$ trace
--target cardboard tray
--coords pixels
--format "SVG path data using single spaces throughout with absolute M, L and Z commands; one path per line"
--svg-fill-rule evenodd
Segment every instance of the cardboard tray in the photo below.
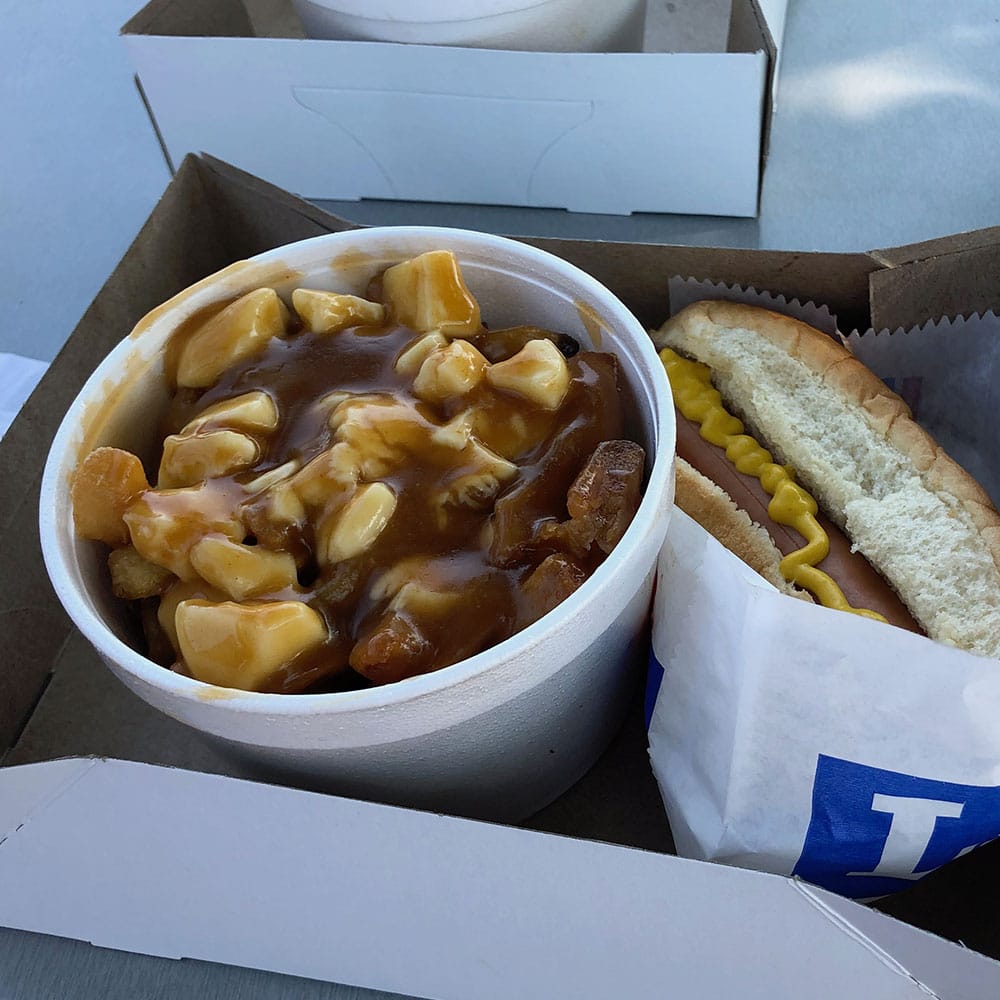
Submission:
M 787 995 L 809 981 L 811 995 L 905 996 L 986 997 L 1000 992 L 1000 944 L 994 901 L 1000 843 L 980 848 L 877 907 L 907 924 L 791 879 L 673 858 L 670 835 L 646 755 L 638 677 L 635 709 L 619 737 L 590 775 L 519 830 L 259 784 L 189 730 L 142 704 L 114 679 L 67 620 L 48 585 L 39 550 L 36 503 L 43 460 L 62 414 L 90 371 L 144 313 L 193 281 L 237 259 L 296 240 L 353 226 L 215 159 L 188 157 L 145 225 L 0 445 L 0 644 L 6 669 L 0 675 L 0 924 L 152 954 L 193 957 L 441 998 L 642 995 L 666 984 L 697 983 L 701 995 Z M 915 246 L 863 254 L 802 254 L 551 240 L 533 241 L 596 274 L 650 326 L 665 314 L 667 275 L 688 274 L 759 285 L 792 297 L 818 299 L 860 326 L 907 327 L 942 313 L 1000 307 L 1000 230 L 988 230 Z M 977 955 L 914 928 L 965 943 Z
M 242 0 L 152 0 L 121 29 L 142 93 L 169 163 L 177 163 L 185 153 L 206 151 L 313 200 L 373 198 L 555 207 L 619 215 L 636 211 L 755 216 L 767 142 L 776 47 L 757 0 L 734 0 L 725 49 L 705 52 L 568 53 L 522 52 L 304 38 L 287 1 L 269 4 L 253 23 Z M 785 0 L 768 0 L 768 13 L 774 23 L 783 25 Z

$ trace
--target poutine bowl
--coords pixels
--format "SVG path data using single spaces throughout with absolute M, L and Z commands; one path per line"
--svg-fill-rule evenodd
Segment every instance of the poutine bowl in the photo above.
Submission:
M 354 797 L 499 821 L 519 821 L 555 799 L 589 769 L 618 729 L 641 673 L 654 568 L 672 507 L 675 428 L 669 385 L 645 329 L 602 284 L 562 259 L 512 240 L 467 231 L 421 227 L 391 227 L 336 233 L 285 246 L 232 265 L 179 293 L 143 318 L 90 377 L 63 419 L 47 459 L 41 491 L 40 530 L 45 564 L 57 595 L 74 623 L 120 680 L 147 703 L 211 738 L 263 776 Z M 456 253 L 468 285 L 491 324 L 532 324 L 570 334 L 585 346 L 616 353 L 635 435 L 646 451 L 646 479 L 640 507 L 622 539 L 589 579 L 551 612 L 501 643 L 443 669 L 376 688 L 324 694 L 265 694 L 212 686 L 161 666 L 141 654 L 125 608 L 113 595 L 101 544 L 76 537 L 69 488 L 75 467 L 93 449 L 107 444 L 130 450 L 149 461 L 158 453 L 157 425 L 169 398 L 164 358 L 170 336 L 191 317 L 260 286 L 274 287 L 283 298 L 300 285 L 362 295 L 370 278 L 387 266 L 431 249 L 448 249 Z

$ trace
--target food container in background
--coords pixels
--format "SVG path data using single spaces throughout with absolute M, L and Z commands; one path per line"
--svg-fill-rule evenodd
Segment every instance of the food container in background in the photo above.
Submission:
M 313 38 L 414 43 L 532 51 L 577 51 L 636 52 L 642 50 L 646 0 L 608 0 L 599 4 L 584 0 L 506 0 L 373 0 L 293 0 L 307 35 Z
M 204 151 L 309 199 L 369 199 L 557 208 L 592 213 L 672 212 L 750 217 L 756 215 L 769 127 L 776 47 L 757 0 L 699 6 L 697 50 L 680 26 L 689 22 L 656 3 L 646 10 L 646 51 L 535 51 L 304 37 L 289 0 L 245 5 L 241 0 L 151 0 L 121 29 L 144 101 L 171 169 L 189 152 Z M 256 31 L 247 8 L 273 10 Z M 619 7 L 621 0 L 587 6 L 588 14 Z M 768 4 L 771 15 L 783 11 L 784 0 Z M 562 6 L 553 2 L 534 8 L 534 13 Z M 559 30 L 567 46 L 568 21 Z
M 485 234 L 435 228 L 385 228 L 338 233 L 279 248 L 211 275 L 149 314 L 97 369 L 70 408 L 53 442 L 42 484 L 40 529 L 45 562 L 56 592 L 73 621 L 115 674 L 146 702 L 225 744 L 234 754 L 264 768 L 264 774 L 354 796 L 505 821 L 521 819 L 553 800 L 588 770 L 618 728 L 639 674 L 655 560 L 666 531 L 673 489 L 674 417 L 667 380 L 643 327 L 605 287 L 573 265 L 536 248 Z M 634 433 L 647 452 L 647 482 L 641 506 L 623 539 L 587 582 L 551 613 L 499 645 L 446 669 L 378 688 L 342 693 L 295 695 L 247 693 L 209 686 L 153 663 L 129 645 L 130 627 L 122 605 L 111 594 L 102 545 L 75 537 L 68 486 L 76 463 L 95 446 L 116 445 L 145 456 L 157 452 L 157 415 L 167 403 L 163 348 L 180 323 L 200 310 L 265 285 L 286 296 L 300 285 L 362 295 L 370 278 L 389 265 L 432 248 L 453 249 L 485 319 L 495 326 L 531 323 L 570 334 L 584 344 L 616 353 L 635 419 Z

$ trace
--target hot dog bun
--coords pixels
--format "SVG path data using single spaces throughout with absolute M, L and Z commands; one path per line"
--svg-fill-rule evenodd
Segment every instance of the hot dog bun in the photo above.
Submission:
M 654 344 L 707 364 L 726 405 L 775 457 L 775 461 L 789 464 L 824 512 L 890 585 L 928 636 L 983 655 L 1000 657 L 1000 516 L 983 489 L 914 422 L 907 404 L 835 340 L 799 321 L 758 308 L 723 302 L 700 302 L 685 309 L 653 333 Z
M 676 461 L 676 481 L 675 500 L 676 504 L 744 562 L 778 589 L 789 595 L 811 600 L 807 592 L 798 589 L 784 579 L 779 568 L 782 554 L 766 529 L 735 503 L 731 496 L 711 479 L 700 472 L 679 455 Z

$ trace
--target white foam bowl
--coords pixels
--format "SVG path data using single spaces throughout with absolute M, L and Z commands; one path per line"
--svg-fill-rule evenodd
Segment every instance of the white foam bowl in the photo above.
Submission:
M 91 376 L 66 414 L 50 450 L 41 488 L 40 531 L 45 563 L 56 593 L 71 618 L 108 666 L 131 690 L 156 708 L 210 736 L 269 776 L 353 796 L 503 821 L 518 821 L 553 800 L 586 772 L 618 729 L 636 680 L 635 657 L 643 652 L 654 565 L 665 534 L 673 497 L 674 413 L 664 372 L 643 326 L 596 280 L 561 259 L 515 241 L 462 230 L 401 227 L 348 231 L 286 246 L 233 265 L 187 289 L 146 316 Z M 130 645 L 131 627 L 123 605 L 111 595 L 104 546 L 75 537 L 69 497 L 70 477 L 79 460 L 95 446 L 117 445 L 151 458 L 157 454 L 156 421 L 168 399 L 163 360 L 165 343 L 178 325 L 201 309 L 264 285 L 286 296 L 300 284 L 362 294 L 370 276 L 388 265 L 432 248 L 453 249 L 485 319 L 494 327 L 530 323 L 568 333 L 587 345 L 616 353 L 636 417 L 634 430 L 647 450 L 647 484 L 641 506 L 619 545 L 577 592 L 533 625 L 494 647 L 443 670 L 382 687 L 343 693 L 284 695 L 240 692 L 201 683 L 155 664 Z
M 307 35 L 313 38 L 380 41 L 539 51 L 642 51 L 646 0 L 479 0 L 292 0 Z

